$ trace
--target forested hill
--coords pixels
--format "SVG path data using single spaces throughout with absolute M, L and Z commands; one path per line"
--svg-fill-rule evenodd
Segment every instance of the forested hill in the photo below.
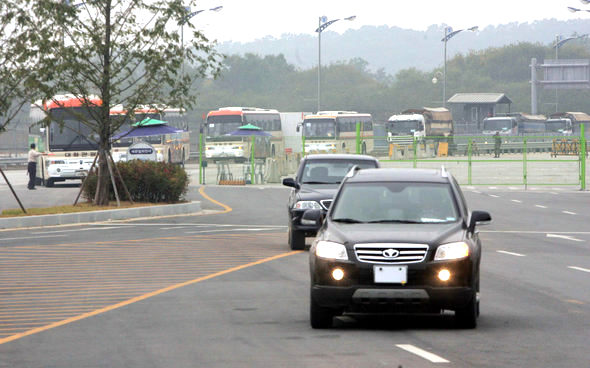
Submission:
M 414 67 L 423 71 L 430 70 L 443 64 L 443 25 L 432 25 L 425 31 L 417 31 L 385 26 L 365 26 L 357 30 L 350 30 L 340 34 L 327 30 L 322 33 L 322 64 L 361 58 L 367 61 L 369 69 L 375 71 L 381 69 L 390 74 L 406 68 Z M 575 33 L 580 34 L 590 33 L 590 20 L 581 20 L 559 21 L 553 19 L 524 23 L 512 23 L 482 28 L 477 33 L 463 32 L 448 42 L 448 52 L 449 58 L 458 53 L 465 54 L 470 52 L 522 42 L 539 43 L 546 45 L 553 43 L 557 34 L 569 36 Z M 288 62 L 297 68 L 306 69 L 317 65 L 318 51 L 317 35 L 293 35 L 287 34 L 278 39 L 270 37 L 247 43 L 237 43 L 227 42 L 219 44 L 219 50 L 227 55 L 251 53 L 263 56 L 283 54 Z

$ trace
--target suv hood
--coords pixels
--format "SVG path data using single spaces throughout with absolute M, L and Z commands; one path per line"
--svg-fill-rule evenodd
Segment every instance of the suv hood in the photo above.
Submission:
M 464 229 L 461 222 L 438 224 L 358 224 L 335 223 L 331 221 L 325 234 L 323 234 L 322 239 L 338 242 L 347 245 L 352 245 L 360 243 L 403 243 L 438 244 L 463 240 Z
M 302 184 L 300 189 L 298 193 L 299 200 L 314 200 L 316 201 L 328 199 L 332 199 L 338 191 L 339 184 Z

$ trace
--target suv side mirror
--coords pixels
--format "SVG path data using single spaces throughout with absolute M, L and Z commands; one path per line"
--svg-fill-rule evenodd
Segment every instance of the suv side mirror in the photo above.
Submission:
M 292 187 L 298 189 L 299 187 L 298 183 L 292 178 L 285 178 L 284 180 L 283 178 L 282 184 L 285 186 Z
M 488 212 L 484 211 L 473 211 L 471 214 L 470 221 L 468 229 L 469 232 L 473 233 L 476 225 L 485 225 L 490 223 L 492 219 L 490 214 Z
M 300 221 L 301 225 L 308 225 L 319 226 L 322 224 L 323 220 L 323 215 L 322 210 L 316 209 L 310 209 L 305 211 Z

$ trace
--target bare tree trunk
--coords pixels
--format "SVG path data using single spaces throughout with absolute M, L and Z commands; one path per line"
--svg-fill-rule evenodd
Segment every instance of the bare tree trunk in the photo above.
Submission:
M 108 206 L 109 202 L 110 186 L 110 177 L 109 172 L 106 151 L 105 147 L 99 150 L 99 160 L 98 164 L 99 168 L 99 172 L 97 188 L 97 195 L 95 204 L 98 206 Z

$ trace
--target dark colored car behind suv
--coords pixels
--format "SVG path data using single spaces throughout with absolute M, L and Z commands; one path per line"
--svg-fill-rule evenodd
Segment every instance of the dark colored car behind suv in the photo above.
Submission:
M 316 328 L 330 327 L 334 316 L 344 313 L 439 313 L 443 310 L 454 310 L 457 323 L 464 328 L 475 328 L 479 312 L 479 292 L 481 245 L 475 225 L 491 221 L 489 213 L 482 211 L 469 211 L 459 186 L 453 177 L 444 170 L 402 169 L 370 169 L 357 171 L 353 170 L 345 178 L 326 217 L 319 211 L 309 210 L 304 216 L 305 221 L 323 223 L 310 249 L 311 294 L 310 309 L 311 327 Z
M 362 169 L 379 167 L 379 161 L 372 156 L 345 154 L 315 154 L 308 155 L 302 159 L 295 178 L 285 178 L 282 184 L 293 188 L 290 195 L 288 203 L 289 229 L 289 244 L 292 250 L 302 250 L 305 246 L 305 237 L 315 236 L 319 227 L 315 222 L 308 222 L 302 221 L 302 215 L 306 210 L 317 209 L 326 213 L 343 178 L 354 165 Z

